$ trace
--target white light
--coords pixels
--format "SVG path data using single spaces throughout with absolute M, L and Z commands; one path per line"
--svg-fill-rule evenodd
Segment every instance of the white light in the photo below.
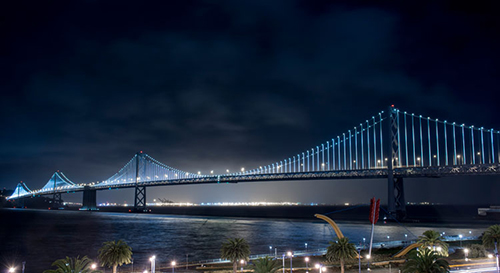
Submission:
M 315 268 L 318 268 L 316 269 L 320 268 L 320 265 L 319 264 L 315 264 Z
M 175 266 L 176 264 L 175 260 L 174 262 L 173 260 L 171 263 L 172 266 Z
M 242 166 L 241 171 L 244 172 L 245 170 L 244 166 L 243 168 Z
M 229 173 L 229 169 L 227 169 L 226 172 Z
M 469 251 L 466 247 L 464 250 L 465 253 L 468 253 Z
M 144 270 L 143 273 L 148 273 L 148 271 L 146 270 Z
M 201 175 L 201 173 L 202 172 L 198 171 L 198 175 Z
M 441 252 L 442 248 L 441 247 L 437 247 L 437 251 L 440 252 Z
M 370 255 L 366 255 L 366 258 L 369 259 L 372 257 Z
M 213 174 L 214 172 L 212 169 L 210 173 Z
M 459 238 L 462 238 L 464 236 L 461 234 L 459 234 Z
M 7 272 L 11 273 L 15 272 L 15 268 L 13 267 L 9 268 L 9 271 Z
M 287 254 L 287 256 L 291 256 L 294 254 L 290 251 L 288 251 Z
M 305 261 L 308 262 L 309 262 L 309 257 L 305 257 Z
M 156 257 L 157 256 L 152 256 L 150 259 L 150 261 L 154 261 Z
M 246 262 L 244 260 L 240 260 L 240 262 L 242 265 Z
M 95 263 L 91 265 L 91 269 L 96 269 L 97 267 L 97 265 Z
M 493 255 L 492 254 L 488 254 L 488 258 L 491 258 L 489 259 L 493 258 Z

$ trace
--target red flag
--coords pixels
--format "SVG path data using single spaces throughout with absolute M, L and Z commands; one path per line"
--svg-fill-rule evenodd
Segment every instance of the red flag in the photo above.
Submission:
M 373 197 L 370 201 L 370 210 L 369 219 L 370 223 L 374 224 L 374 210 L 375 202 L 375 198 Z
M 379 198 L 376 202 L 374 196 L 370 201 L 370 213 L 369 217 L 370 223 L 374 224 L 378 222 L 379 216 L 380 204 L 380 200 Z
M 376 224 L 379 218 L 380 204 L 380 199 L 378 199 L 376 203 L 375 213 L 374 220 L 374 224 Z

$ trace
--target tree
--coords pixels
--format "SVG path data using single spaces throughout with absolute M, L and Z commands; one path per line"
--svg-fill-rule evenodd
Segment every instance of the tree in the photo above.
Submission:
M 448 255 L 448 244 L 443 241 L 441 235 L 437 232 L 433 230 L 428 230 L 423 233 L 423 235 L 418 237 L 418 243 L 422 244 L 421 248 L 427 248 L 437 252 L 440 256 L 447 257 Z
M 56 260 L 52 265 L 58 268 L 54 270 L 46 270 L 42 273 L 72 273 L 76 272 L 83 273 L 101 273 L 101 271 L 92 269 L 92 265 L 93 261 L 86 256 L 80 259 L 79 257 L 73 258 L 67 257 L 63 259 Z
M 221 251 L 221 258 L 226 259 L 231 261 L 233 265 L 233 273 L 236 273 L 237 269 L 237 265 L 238 261 L 243 260 L 248 261 L 250 253 L 250 248 L 248 242 L 243 238 L 236 238 L 232 239 L 228 239 L 225 243 L 222 244 Z
M 500 225 L 493 225 L 488 228 L 484 233 L 482 238 L 483 244 L 486 248 L 494 248 L 495 250 L 495 254 L 499 253 L 498 252 L 498 242 L 500 239 Z
M 348 237 L 344 237 L 335 242 L 331 242 L 327 249 L 326 258 L 330 262 L 340 261 L 341 268 L 341 272 L 344 273 L 344 263 L 346 260 L 355 258 L 357 254 L 354 244 L 350 243 Z
M 266 258 L 260 258 L 254 261 L 253 260 L 253 265 L 252 267 L 254 271 L 254 273 L 274 273 L 278 271 L 281 267 L 280 262 L 269 257 L 264 257 Z
M 427 248 L 424 248 L 419 251 L 415 251 L 415 250 L 410 253 L 409 257 L 404 266 L 402 272 L 405 273 L 445 273 L 450 272 L 449 264 L 446 260 L 442 259 L 442 256 L 437 252 Z
M 132 248 L 125 243 L 122 239 L 117 241 L 112 241 L 104 242 L 102 247 L 99 249 L 98 254 L 99 252 L 98 258 L 102 266 L 113 267 L 113 273 L 117 273 L 117 267 L 122 265 L 131 263 L 132 252 Z
M 471 246 L 470 244 L 468 256 L 470 258 L 475 258 L 486 257 L 487 255 L 484 245 L 478 244 L 472 244 Z

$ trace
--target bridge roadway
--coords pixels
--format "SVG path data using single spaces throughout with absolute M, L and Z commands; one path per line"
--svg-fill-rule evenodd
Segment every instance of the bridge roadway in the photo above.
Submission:
M 75 188 L 64 188 L 47 191 L 32 191 L 33 195 L 47 195 L 57 193 L 70 193 L 83 191 L 87 189 L 96 190 L 105 190 L 127 188 L 133 188 L 137 186 L 143 187 L 196 184 L 232 183 L 249 182 L 281 181 L 304 180 L 329 180 L 333 179 L 337 180 L 358 179 L 387 179 L 389 171 L 385 168 L 373 168 L 371 169 L 332 171 L 323 171 L 288 173 L 262 174 L 232 175 L 207 175 L 191 178 L 168 180 L 160 180 L 140 182 L 120 183 L 77 184 L 82 186 Z M 453 176 L 476 175 L 496 175 L 500 174 L 500 163 L 486 164 L 466 165 L 413 167 L 394 168 L 394 177 L 409 178 L 435 178 Z

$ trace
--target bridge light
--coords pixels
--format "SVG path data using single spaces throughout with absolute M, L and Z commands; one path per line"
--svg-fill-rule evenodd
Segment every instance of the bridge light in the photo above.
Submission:
M 227 169 L 226 172 L 229 173 L 229 169 Z
M 462 156 L 459 154 L 458 153 L 457 158 L 460 158 Z
M 198 175 L 201 175 L 201 173 L 202 172 L 198 171 Z
M 215 172 L 212 170 L 209 172 L 212 174 Z
M 244 172 L 245 170 L 244 166 L 243 168 L 242 166 L 241 171 Z
M 437 156 L 435 155 L 433 155 L 433 158 L 437 158 Z

